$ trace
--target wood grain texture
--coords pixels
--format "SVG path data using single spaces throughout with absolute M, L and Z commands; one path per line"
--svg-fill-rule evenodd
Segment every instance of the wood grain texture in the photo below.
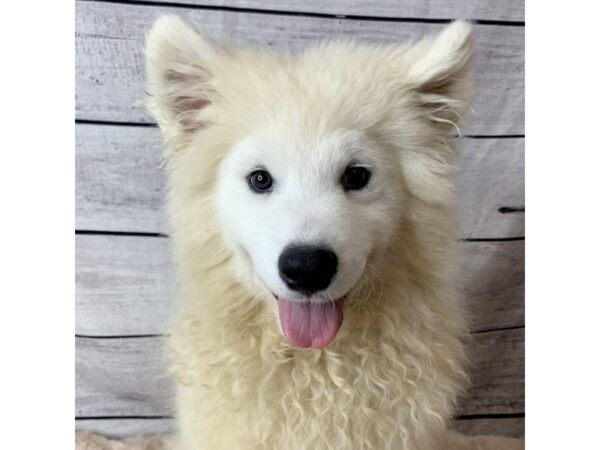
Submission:
M 82 420 L 76 420 L 75 425 L 76 431 L 88 431 L 96 433 L 112 438 L 121 438 L 141 435 L 160 434 L 172 433 L 176 427 L 173 419 L 141 419 L 119 418 L 110 418 L 112 419 Z
M 462 433 L 469 435 L 495 435 L 518 438 L 522 438 L 525 433 L 525 418 L 484 418 L 480 419 L 456 420 L 451 427 Z
M 301 2 L 290 0 L 177 0 L 179 4 L 221 7 L 246 8 L 273 11 L 286 11 L 327 14 L 342 16 L 350 15 L 376 17 L 401 18 L 415 18 L 436 19 L 440 18 L 520 21 L 524 21 L 524 2 L 520 0 L 505 0 L 500 2 L 492 0 L 475 1 L 455 0 L 423 0 L 415 2 L 414 0 L 368 0 L 364 1 L 346 0 L 323 1 L 319 0 L 306 0 Z M 142 0 L 130 0 L 130 3 L 136 3 Z M 149 0 L 155 2 L 159 4 L 159 0 Z
M 111 231 L 159 232 L 167 233 L 166 221 L 163 212 L 164 174 L 160 168 L 160 157 L 163 145 L 159 129 L 144 127 L 78 124 L 76 128 L 76 228 Z M 458 146 L 461 157 L 459 163 L 460 171 L 457 177 L 457 194 L 459 202 L 459 217 L 461 225 L 461 237 L 468 238 L 520 236 L 524 234 L 524 214 L 502 214 L 497 211 L 502 206 L 524 206 L 524 139 L 461 139 Z
M 469 350 L 471 361 L 471 368 L 469 372 L 471 379 L 471 385 L 461 402 L 462 407 L 458 414 L 463 415 L 483 414 L 490 413 L 498 414 L 521 413 L 525 411 L 524 394 L 524 329 L 513 329 L 473 334 Z
M 157 17 L 164 14 L 179 14 L 211 36 L 239 43 L 297 50 L 317 41 L 328 38 L 353 38 L 372 43 L 399 42 L 420 37 L 426 33 L 438 31 L 445 25 L 441 24 L 338 19 L 164 7 L 129 4 L 118 4 L 94 2 L 76 2 L 76 117 L 80 119 L 129 122 L 153 122 L 140 103 L 144 98 L 143 55 L 144 37 Z M 478 62 L 475 77 L 479 92 L 473 106 L 474 113 L 463 122 L 463 133 L 481 135 L 524 134 L 524 27 L 475 25 Z
M 76 430 L 95 432 L 110 437 L 119 438 L 140 435 L 173 433 L 175 426 L 174 419 L 140 419 L 114 418 L 99 420 L 76 420 Z M 523 437 L 525 424 L 523 418 L 487 418 L 482 419 L 456 420 L 451 427 L 467 435 L 497 435 L 511 437 Z
M 506 242 L 465 242 L 461 243 L 460 261 L 456 279 L 459 291 L 466 301 L 472 330 L 479 331 L 525 325 L 524 308 L 525 278 L 524 265 L 525 241 L 508 241 Z
M 76 243 L 76 333 L 86 335 L 120 335 L 159 334 L 165 332 L 167 321 L 173 302 L 175 287 L 168 240 L 163 238 L 155 238 L 116 236 L 77 235 Z
M 161 336 L 152 338 L 100 339 L 76 338 L 76 416 L 134 416 L 173 415 L 173 386 L 171 380 L 166 377 L 162 347 L 164 340 Z
M 461 238 L 496 238 L 525 236 L 525 214 L 519 213 L 503 214 L 499 212 L 499 208 L 509 206 L 523 207 L 525 203 L 524 193 L 525 173 L 524 165 L 525 139 L 462 139 L 459 145 L 459 170 L 456 180 L 460 234 Z
M 162 376 L 164 368 L 161 362 L 161 348 L 162 338 L 152 337 L 148 338 L 110 339 L 97 339 L 77 338 L 76 367 L 77 386 L 76 391 L 76 416 L 164 416 L 173 414 L 172 402 L 173 392 L 171 382 Z M 523 350 L 523 330 L 509 330 L 472 335 L 471 351 L 473 366 L 471 370 L 472 386 L 460 404 L 458 415 L 519 413 L 524 411 L 523 377 L 524 373 Z
M 175 289 L 174 277 L 170 261 L 169 240 L 165 238 L 94 235 L 77 235 L 76 240 L 76 332 L 81 335 L 104 336 L 121 335 L 158 334 L 165 332 L 169 315 L 172 308 Z M 523 257 L 524 241 L 504 242 L 461 242 L 460 247 L 462 254 L 460 268 L 457 272 L 458 283 L 471 314 L 471 329 L 475 331 L 523 325 L 524 321 Z
M 78 124 L 75 129 L 76 133 L 76 229 L 83 229 L 114 231 L 165 232 L 166 228 L 164 215 L 163 198 L 165 175 L 160 166 L 160 157 L 163 145 L 158 129 L 139 127 L 84 125 Z

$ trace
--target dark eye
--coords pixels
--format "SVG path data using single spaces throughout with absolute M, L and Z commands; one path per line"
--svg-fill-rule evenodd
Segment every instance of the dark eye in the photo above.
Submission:
M 346 190 L 359 190 L 364 188 L 368 183 L 370 179 L 371 173 L 367 168 L 360 166 L 348 166 L 344 172 L 341 179 L 341 183 L 345 191 Z
M 248 175 L 248 183 L 251 189 L 259 193 L 264 193 L 270 191 L 273 181 L 271 176 L 268 171 L 262 170 L 257 170 Z

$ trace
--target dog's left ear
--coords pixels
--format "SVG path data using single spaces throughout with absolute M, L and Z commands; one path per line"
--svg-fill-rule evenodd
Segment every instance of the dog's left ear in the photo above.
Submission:
M 414 92 L 418 102 L 418 106 L 426 119 L 443 137 L 438 136 L 427 147 L 418 146 L 414 149 L 406 148 L 401 154 L 403 171 L 408 189 L 418 197 L 427 202 L 434 204 L 445 204 L 453 198 L 453 183 L 452 179 L 454 154 L 449 144 L 451 132 L 460 134 L 459 119 L 467 108 L 472 94 L 471 73 L 473 62 L 473 39 L 471 27 L 467 22 L 459 21 L 453 23 L 437 35 L 427 37 L 408 48 L 403 54 L 403 71 L 408 89 Z
M 407 59 L 407 79 L 410 87 L 416 91 L 422 105 L 427 111 L 430 119 L 445 131 L 449 131 L 458 128 L 458 119 L 465 110 L 472 95 L 471 73 L 473 64 L 473 52 L 474 42 L 471 25 L 464 21 L 455 21 L 436 36 L 426 37 L 408 49 L 405 55 Z

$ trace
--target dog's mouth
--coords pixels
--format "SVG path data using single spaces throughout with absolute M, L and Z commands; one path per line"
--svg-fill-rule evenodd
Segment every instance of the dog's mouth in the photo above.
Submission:
M 342 324 L 343 316 L 344 297 L 333 301 L 298 301 L 276 297 L 278 305 L 280 322 L 285 336 L 292 345 L 301 348 L 323 348 L 330 344 L 334 339 Z

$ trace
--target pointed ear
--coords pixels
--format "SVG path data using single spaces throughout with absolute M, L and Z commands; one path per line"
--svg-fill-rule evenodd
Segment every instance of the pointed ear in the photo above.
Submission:
M 202 37 L 181 19 L 176 16 L 165 16 L 157 20 L 147 37 L 146 54 L 147 92 L 148 96 L 147 107 L 157 121 L 167 139 L 181 138 L 206 125 L 202 112 L 213 102 L 217 94 L 212 85 L 213 74 L 212 67 L 221 54 L 227 51 L 224 48 Z
M 445 131 L 458 130 L 458 120 L 467 107 L 473 91 L 471 77 L 473 62 L 473 52 L 474 42 L 471 25 L 464 21 L 455 21 L 436 36 L 427 37 L 417 43 L 407 51 L 408 63 L 408 71 L 407 76 L 410 86 L 417 92 L 422 106 L 426 108 L 430 119 Z

